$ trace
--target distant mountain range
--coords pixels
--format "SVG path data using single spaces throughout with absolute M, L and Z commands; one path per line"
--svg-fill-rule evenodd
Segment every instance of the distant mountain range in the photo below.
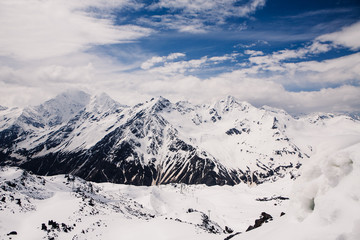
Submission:
M 311 155 L 316 147 L 301 140 L 297 137 L 305 132 L 323 131 L 328 128 L 339 128 L 338 121 L 342 122 L 342 126 L 359 125 L 359 121 L 345 115 L 316 114 L 295 118 L 281 110 L 268 107 L 258 108 L 230 96 L 208 105 L 195 105 L 184 101 L 173 103 L 164 98 L 160 97 L 130 107 L 118 103 L 105 94 L 93 96 L 81 91 L 68 91 L 38 106 L 21 109 L 0 107 L 0 165 L 17 166 L 41 175 L 72 174 L 87 180 L 98 182 L 109 182 L 139 185 L 149 185 L 175 183 L 218 185 L 233 185 L 242 182 L 249 184 L 258 184 L 268 181 L 273 181 L 286 176 L 296 179 L 303 161 Z

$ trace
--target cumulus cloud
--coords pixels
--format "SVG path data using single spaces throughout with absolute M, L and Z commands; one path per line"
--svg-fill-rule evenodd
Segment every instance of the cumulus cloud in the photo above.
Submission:
M 335 88 L 323 88 L 320 90 L 314 91 L 304 91 L 294 92 L 286 90 L 281 83 L 277 83 L 275 79 L 272 82 L 272 79 L 251 77 L 247 75 L 249 74 L 244 70 L 233 71 L 233 72 L 220 75 L 210 79 L 202 89 L 204 90 L 212 86 L 211 94 L 212 93 L 217 96 L 216 92 L 224 96 L 227 94 L 231 94 L 249 102 L 259 107 L 263 105 L 267 105 L 284 109 L 292 114 L 306 113 L 319 111 L 328 112 L 346 112 L 357 111 L 360 107 L 360 87 L 345 85 Z
M 5 0 L 0 2 L 0 55 L 17 58 L 23 60 L 40 59 L 60 56 L 79 51 L 85 50 L 94 45 L 109 44 L 127 42 L 149 35 L 152 31 L 150 29 L 133 25 L 114 26 L 113 21 L 110 16 L 106 18 L 97 18 L 95 12 L 89 12 L 89 9 L 104 9 L 114 7 L 123 7 L 129 5 L 129 1 L 112 1 L 94 0 L 86 1 L 54 0 L 50 1 L 30 0 Z
M 129 104 L 135 104 L 141 101 L 146 101 L 152 97 L 161 95 L 169 99 L 174 102 L 181 100 L 188 100 L 194 103 L 202 104 L 212 102 L 228 95 L 232 95 L 242 100 L 249 102 L 257 107 L 267 105 L 284 109 L 291 114 L 296 115 L 302 113 L 319 112 L 351 112 L 360 110 L 360 87 L 346 85 L 335 88 L 325 88 L 315 91 L 308 91 L 292 92 L 285 89 L 281 83 L 277 83 L 268 79 L 254 78 L 247 76 L 247 73 L 241 70 L 237 70 L 230 73 L 225 73 L 218 76 L 206 79 L 201 79 L 192 75 L 175 74 L 168 78 L 161 72 L 139 73 L 135 76 L 123 76 L 131 79 L 131 81 L 127 81 L 120 85 L 111 84 L 112 87 L 108 91 L 110 95 L 116 98 L 121 102 L 125 102 Z M 134 92 L 138 92 L 135 99 Z

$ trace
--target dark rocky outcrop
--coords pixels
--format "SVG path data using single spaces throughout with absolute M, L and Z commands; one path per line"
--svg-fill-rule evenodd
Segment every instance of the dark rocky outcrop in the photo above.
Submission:
M 255 220 L 255 224 L 253 226 L 249 226 L 246 231 L 247 232 L 259 227 L 263 225 L 263 223 L 267 223 L 268 221 L 272 221 L 273 219 L 271 215 L 265 212 L 262 212 L 259 218 Z

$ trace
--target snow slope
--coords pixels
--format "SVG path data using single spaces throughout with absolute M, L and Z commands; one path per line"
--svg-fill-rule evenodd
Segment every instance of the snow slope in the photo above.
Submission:
M 357 129 L 349 129 L 345 131 L 338 132 L 339 135 L 332 135 L 334 132 L 327 133 L 327 138 L 322 138 L 317 147 L 314 155 L 304 163 L 301 176 L 296 181 L 292 189 L 291 200 L 287 210 L 288 214 L 281 219 L 265 226 L 256 231 L 252 231 L 247 234 L 235 236 L 234 239 L 262 239 L 266 238 L 275 239 L 347 239 L 351 240 L 360 239 L 360 140 L 355 134 Z M 318 141 L 321 134 L 316 134 L 317 139 Z M 339 123 L 334 122 L 335 125 Z
M 93 183 L 69 176 L 61 175 L 49 177 L 42 177 L 33 175 L 16 168 L 5 167 L 0 170 L 0 239 L 8 239 L 8 233 L 15 231 L 18 235 L 11 235 L 12 239 L 75 239 L 114 239 L 121 236 L 121 239 L 223 239 L 231 234 L 224 229 L 231 229 L 235 232 L 244 231 L 257 218 L 261 211 L 265 211 L 273 215 L 275 219 L 279 218 L 281 211 L 288 205 L 288 200 L 258 201 L 257 199 L 274 196 L 287 196 L 291 181 L 282 178 L 285 184 L 265 184 L 256 188 L 249 188 L 245 185 L 208 187 L 204 185 L 186 185 L 176 184 L 156 186 L 136 186 L 106 183 Z M 59 224 L 59 228 L 53 226 L 53 222 Z
M 276 181 L 250 187 L 244 184 L 233 186 L 215 186 L 174 184 L 155 186 L 137 186 L 106 183 L 93 183 L 63 175 L 48 177 L 35 176 L 15 168 L 3 167 L 0 172 L 0 235 L 2 239 L 8 239 L 8 234 L 15 231 L 18 235 L 11 235 L 11 239 L 96 239 L 112 239 L 120 237 L 124 239 L 230 239 L 253 239 L 359 239 L 360 207 L 359 177 L 360 173 L 360 143 L 354 144 L 350 143 L 345 149 L 331 151 L 327 154 L 322 153 L 312 158 L 304 165 L 302 176 L 294 181 L 286 177 Z M 272 220 L 253 230 L 246 231 L 260 215 L 262 211 L 272 216 Z M 51 221 L 58 223 L 60 228 L 53 227 Z M 46 230 L 41 230 L 45 224 Z M 287 214 L 281 216 L 282 211 Z

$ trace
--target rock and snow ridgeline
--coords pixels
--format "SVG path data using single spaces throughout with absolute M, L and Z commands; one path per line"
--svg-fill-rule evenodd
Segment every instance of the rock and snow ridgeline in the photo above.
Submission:
M 295 119 L 282 110 L 266 107 L 259 109 L 230 96 L 209 105 L 193 105 L 188 102 L 173 103 L 161 97 L 132 107 L 121 105 L 105 94 L 92 96 L 80 91 L 68 91 L 38 106 L 22 109 L 5 109 L 0 112 L 0 164 L 18 166 L 41 175 L 65 174 L 70 173 L 92 181 L 147 185 L 173 183 L 220 185 L 233 185 L 242 182 L 250 184 L 276 180 L 288 174 L 295 179 L 303 160 L 312 155 L 314 146 L 298 141 L 297 135 L 312 131 L 321 131 L 325 128 L 335 128 L 336 122 L 345 122 L 345 126 L 360 125 L 350 118 L 343 116 L 332 116 L 325 118 L 313 116 Z

